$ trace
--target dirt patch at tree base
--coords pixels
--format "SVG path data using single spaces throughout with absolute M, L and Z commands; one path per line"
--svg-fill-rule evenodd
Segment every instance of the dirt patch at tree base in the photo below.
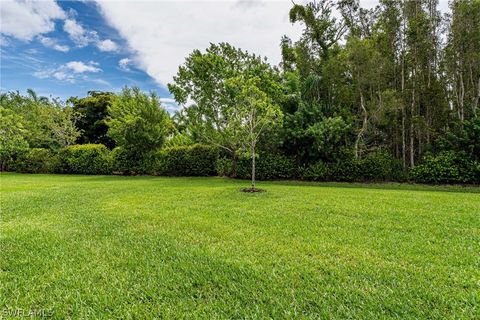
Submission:
M 242 188 L 241 190 L 242 192 L 251 193 L 255 193 L 266 192 L 266 190 L 257 188 Z

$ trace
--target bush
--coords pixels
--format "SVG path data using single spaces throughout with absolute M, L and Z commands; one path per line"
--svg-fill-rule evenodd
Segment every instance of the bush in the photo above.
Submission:
M 335 162 L 328 163 L 320 161 L 306 166 L 300 169 L 300 177 L 305 180 L 322 181 L 344 181 L 348 182 L 353 181 L 400 181 L 404 180 L 404 173 L 400 162 L 392 157 L 389 153 L 381 151 L 369 154 L 364 159 L 356 159 L 351 155 L 345 154 L 342 159 Z
M 357 179 L 365 181 L 401 181 L 405 180 L 405 174 L 401 162 L 393 157 L 390 153 L 383 151 L 378 151 L 368 154 L 365 158 L 358 160 L 358 170 Z
M 156 152 L 152 151 L 142 154 L 135 152 L 135 150 L 129 150 L 122 147 L 115 147 L 110 153 L 108 161 L 112 172 L 115 173 L 129 175 L 148 174 L 152 174 L 155 170 L 155 160 Z
M 467 157 L 463 157 L 451 151 L 445 151 L 435 156 L 433 155 L 426 155 L 424 158 L 422 163 L 414 168 L 410 172 L 410 179 L 416 182 L 425 183 L 478 183 L 477 176 L 478 165 Z
M 111 168 L 109 158 L 109 151 L 107 147 L 101 144 L 85 144 L 83 145 L 76 145 L 68 146 L 60 150 L 58 157 L 59 159 L 59 166 L 57 171 L 61 173 L 95 174 L 107 174 L 111 172 Z
M 18 156 L 14 163 L 13 170 L 17 172 L 30 173 L 51 173 L 56 170 L 58 158 L 57 158 L 55 153 L 52 150 L 43 148 L 32 148 Z
M 300 178 L 304 180 L 319 181 L 325 181 L 329 180 L 330 176 L 329 165 L 324 162 L 320 161 L 313 164 L 302 167 L 299 171 Z
M 158 175 L 177 176 L 211 176 L 216 174 L 216 168 L 215 166 L 218 158 L 218 149 L 214 147 L 205 145 L 196 144 L 189 146 L 179 146 L 167 148 L 160 150 L 155 156 L 154 174 Z
M 256 160 L 256 178 L 260 180 L 287 179 L 296 178 L 296 169 L 295 162 L 291 159 L 283 155 L 262 153 L 264 154 L 259 154 Z M 228 158 L 222 158 L 217 161 L 217 172 L 219 176 L 225 176 L 234 177 L 245 179 L 251 179 L 251 158 L 241 158 L 237 160 L 236 167 L 236 172 L 234 172 L 234 166 L 232 160 Z

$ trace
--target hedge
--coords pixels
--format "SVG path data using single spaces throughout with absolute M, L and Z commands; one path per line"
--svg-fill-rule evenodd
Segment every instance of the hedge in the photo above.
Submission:
M 436 184 L 441 183 L 480 183 L 479 170 L 479 163 L 471 160 L 467 157 L 463 157 L 451 151 L 447 151 L 436 155 L 425 155 L 421 164 L 410 170 L 410 179 L 416 182 L 427 183 L 432 183 Z
M 218 158 L 218 149 L 214 147 L 205 145 L 195 144 L 196 145 L 184 146 L 178 146 L 161 149 L 155 156 L 154 163 L 153 174 L 157 175 L 174 176 L 212 176 L 216 174 L 216 162 Z
M 111 173 L 111 168 L 109 158 L 109 151 L 107 147 L 102 144 L 86 144 L 82 145 L 74 145 L 65 147 L 58 152 L 58 162 L 57 172 L 64 173 L 89 174 L 107 174 Z
M 323 162 L 321 161 L 311 164 L 302 167 L 299 171 L 300 178 L 305 180 L 322 181 L 343 181 L 347 182 L 358 181 L 405 181 L 405 174 L 400 162 L 392 157 L 389 153 L 379 151 L 368 154 L 365 158 L 356 159 L 352 156 L 346 157 L 336 162 Z
M 56 153 L 49 149 L 41 148 L 32 148 L 21 154 L 16 158 L 13 164 L 12 169 L 17 172 L 28 173 L 50 173 L 55 172 L 58 165 L 58 159 Z
M 297 175 L 296 166 L 294 160 L 283 155 L 275 154 L 259 154 L 256 160 L 256 178 L 259 180 L 288 179 L 294 179 Z M 217 172 L 219 176 L 223 176 L 234 177 L 244 179 L 251 179 L 251 168 L 252 162 L 251 158 L 247 158 L 243 157 L 237 160 L 235 168 L 232 159 L 223 157 L 217 161 Z

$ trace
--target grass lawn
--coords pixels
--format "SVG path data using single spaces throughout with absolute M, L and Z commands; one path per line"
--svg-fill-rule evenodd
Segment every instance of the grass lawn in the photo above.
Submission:
M 247 194 L 238 191 L 249 182 L 215 178 L 177 178 L 1 174 L 0 282 L 0 317 L 19 311 L 46 311 L 55 318 L 102 318 L 106 319 L 195 318 L 451 318 L 478 319 L 480 314 L 480 188 L 411 186 L 407 185 L 318 184 L 295 182 L 272 182 L 259 184 L 267 193 Z

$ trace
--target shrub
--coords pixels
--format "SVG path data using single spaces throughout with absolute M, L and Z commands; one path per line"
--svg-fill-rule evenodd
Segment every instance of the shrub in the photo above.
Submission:
M 351 155 L 345 154 L 339 161 L 327 163 L 320 161 L 306 166 L 300 169 L 300 177 L 305 180 L 324 181 L 397 181 L 404 180 L 404 173 L 400 162 L 392 157 L 389 153 L 381 151 L 369 154 L 364 159 L 356 159 Z
M 327 164 L 324 162 L 320 161 L 300 168 L 299 172 L 300 178 L 305 180 L 320 181 L 325 181 L 329 180 L 330 176 L 329 168 Z
M 140 154 L 134 151 L 136 150 L 130 150 L 123 147 L 115 147 L 110 153 L 108 160 L 111 170 L 114 173 L 129 175 L 146 174 L 153 174 L 155 170 L 156 151 L 152 151 Z
M 365 181 L 400 181 L 404 180 L 404 171 L 402 167 L 401 162 L 393 157 L 390 153 L 383 151 L 379 151 L 368 154 L 365 158 L 358 160 L 358 170 L 357 179 Z
M 162 149 L 156 154 L 155 159 L 154 173 L 158 175 L 177 176 L 211 176 L 216 174 L 216 168 L 215 166 L 218 158 L 218 151 L 215 147 L 204 145 L 196 144 L 189 146 L 179 146 Z
M 256 160 L 256 176 L 258 180 L 289 179 L 296 177 L 296 169 L 295 162 L 291 159 L 283 155 L 273 154 L 261 153 Z M 237 160 L 236 169 L 236 173 L 234 172 L 234 166 L 232 160 L 228 158 L 222 158 L 217 161 L 217 175 L 224 176 L 234 177 L 245 179 L 251 179 L 251 158 L 241 158 Z
M 59 164 L 58 171 L 62 173 L 94 174 L 107 174 L 111 172 L 109 157 L 109 150 L 103 144 L 85 144 L 83 145 L 76 145 L 68 146 L 60 150 L 58 157 L 59 159 Z
M 425 183 L 474 183 L 476 174 L 476 164 L 467 158 L 450 151 L 445 151 L 435 156 L 430 154 L 425 156 L 422 163 L 414 168 L 410 172 L 410 179 L 416 182 Z
M 58 159 L 53 151 L 49 149 L 41 148 L 32 148 L 23 153 L 16 158 L 13 169 L 18 172 L 29 173 L 51 173 L 55 171 L 57 166 L 57 161 Z

